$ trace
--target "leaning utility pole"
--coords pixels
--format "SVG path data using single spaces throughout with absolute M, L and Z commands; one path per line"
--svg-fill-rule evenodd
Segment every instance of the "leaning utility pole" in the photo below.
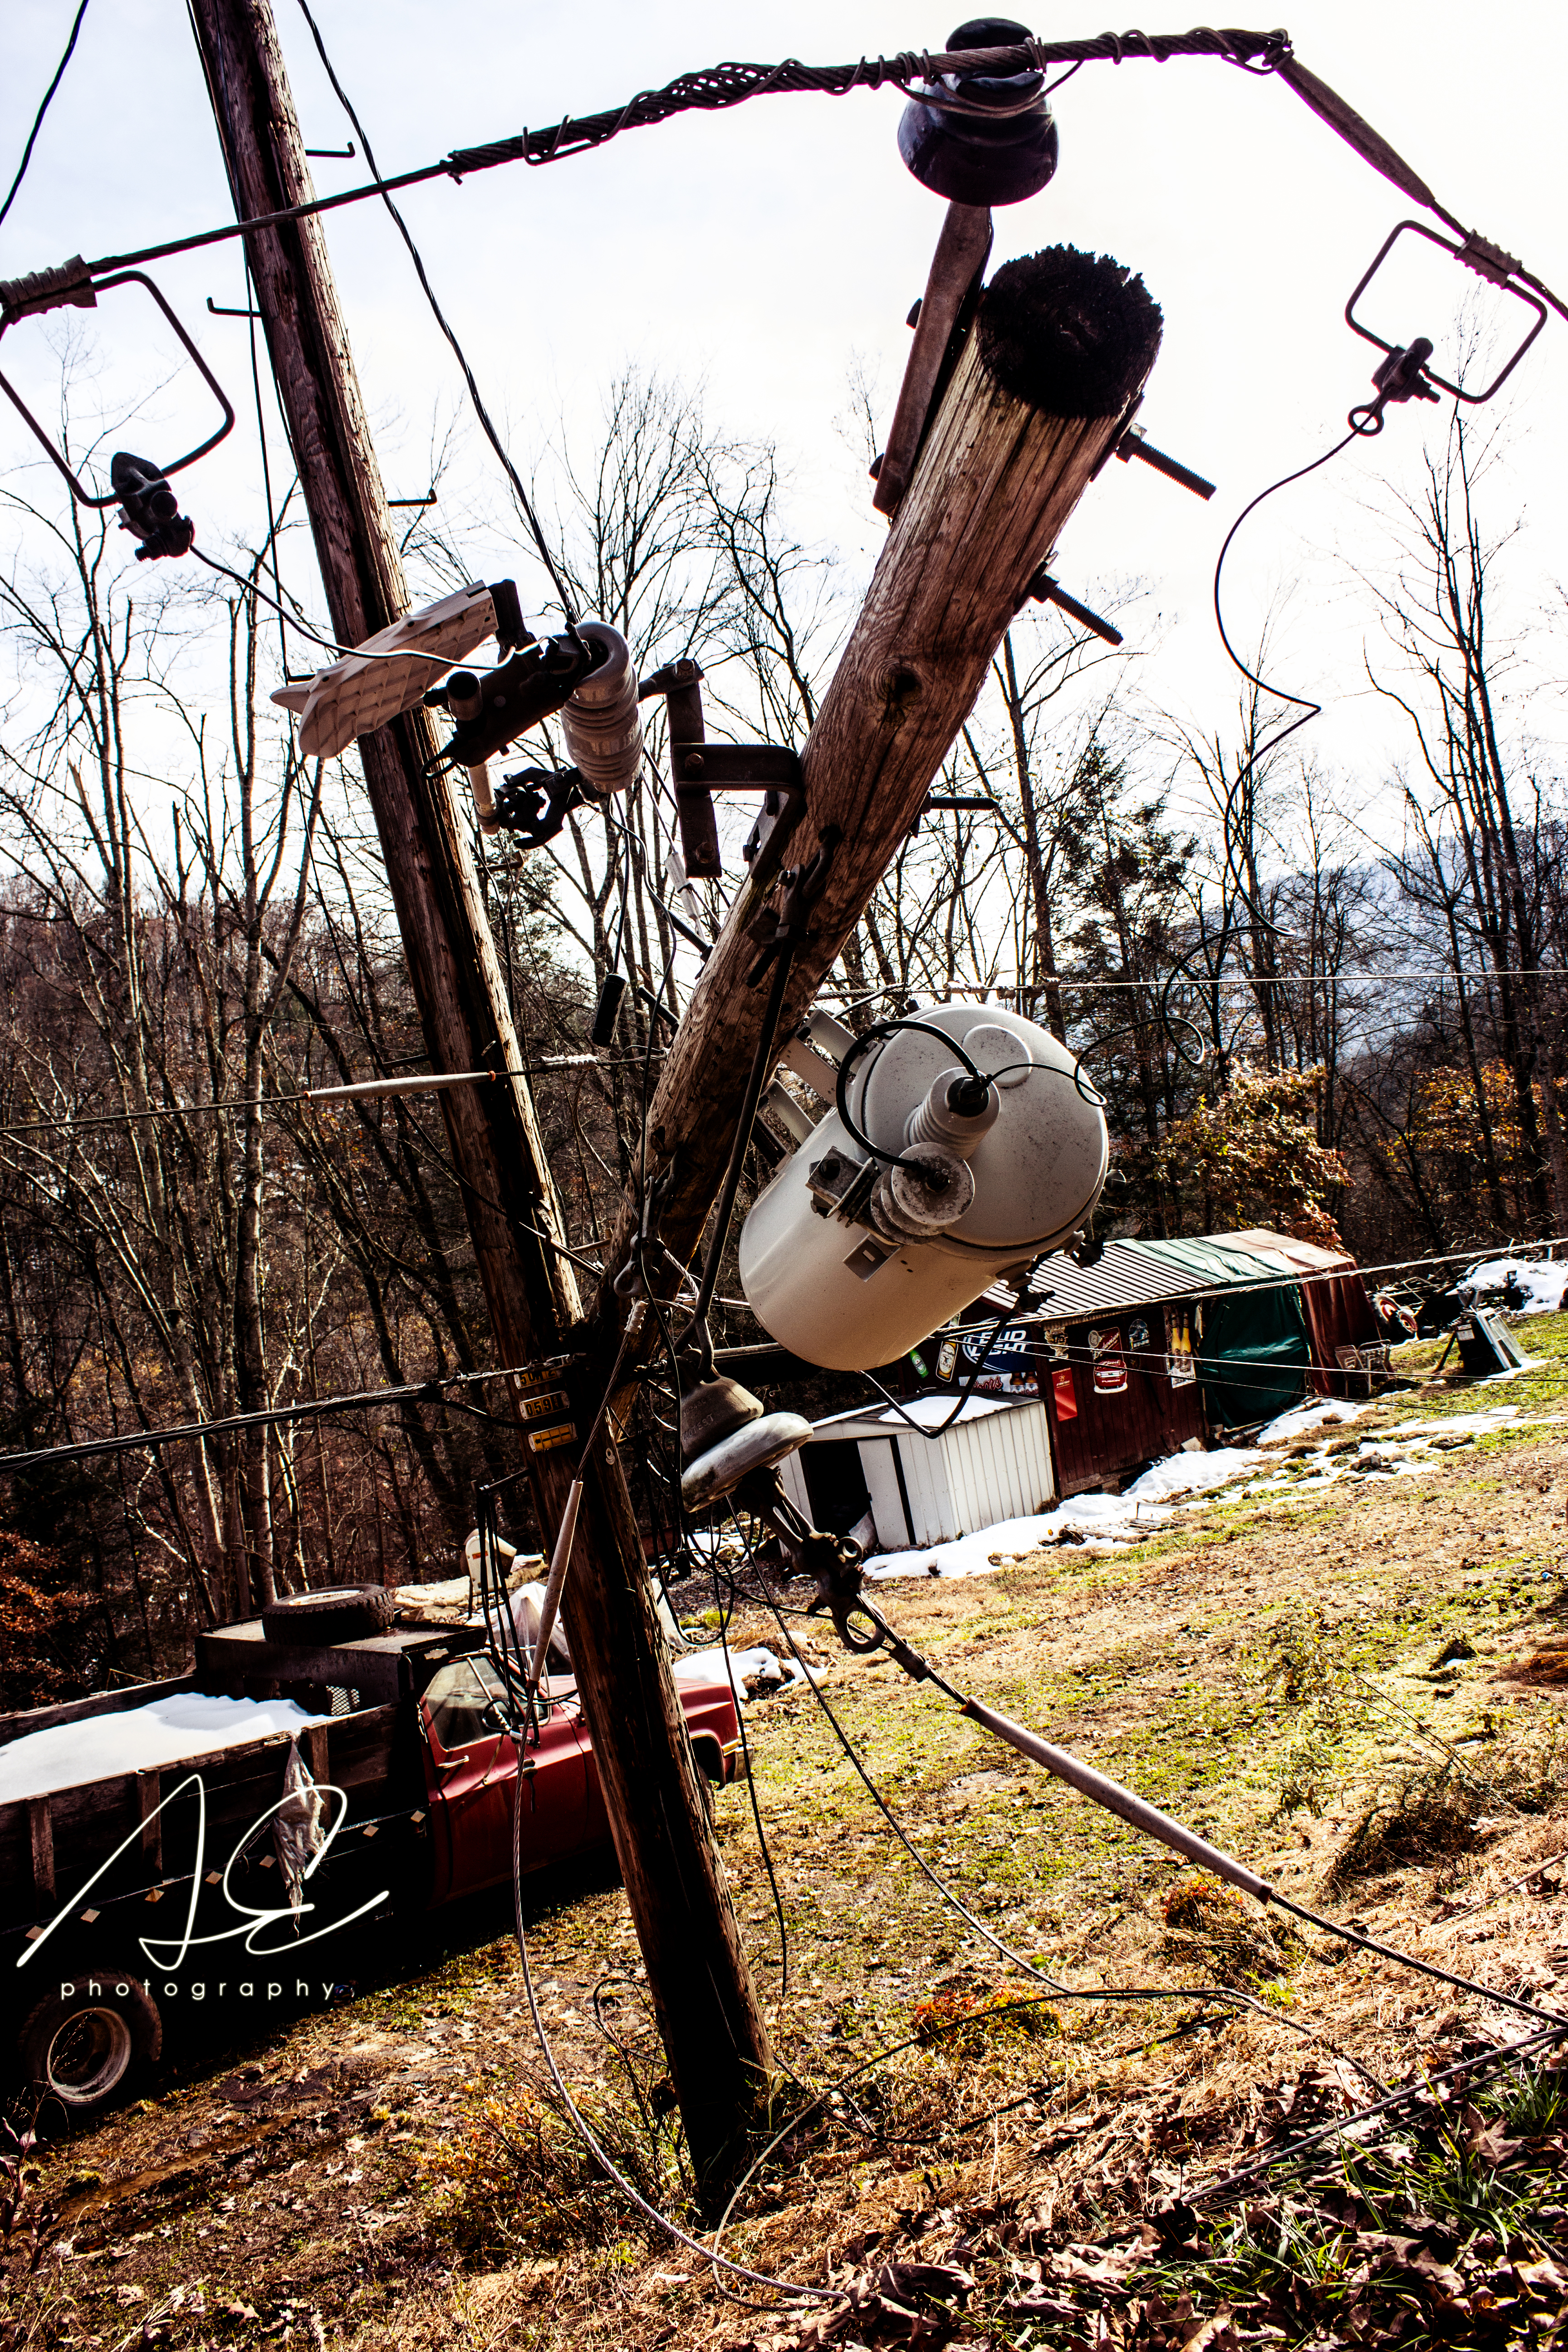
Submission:
M 604 1436 L 582 1468 L 585 1486 L 565 1605 L 576 1674 L 624 1880 L 698 2179 L 710 2194 L 723 2183 L 772 2074 L 772 2057 L 652 1600 L 639 1533 L 615 1445 Z M 441 1107 L 500 1359 L 513 1367 L 563 1351 L 582 1311 L 552 1183 L 468 840 L 444 775 L 432 772 L 438 747 L 428 717 L 416 709 L 360 740 L 363 768 L 431 1060 L 439 1072 L 493 1066 L 508 1074 L 501 1084 L 443 1091 Z M 249 233 L 247 252 L 337 640 L 352 647 L 407 611 L 403 573 L 317 216 Z M 258 219 L 314 198 L 268 0 L 192 0 L 192 12 L 239 218 Z M 562 1449 L 531 1459 L 542 1528 L 556 1525 L 573 1470 Z M 592 1419 L 606 1369 L 590 1359 L 576 1378 L 579 1421 Z
M 783 855 L 797 865 L 834 842 L 824 887 L 810 909 L 810 931 L 794 959 L 779 1034 L 786 1038 L 853 931 L 972 709 L 1008 625 L 1041 579 L 1059 532 L 1122 435 L 1160 346 L 1161 313 L 1140 281 L 1110 260 L 1057 247 L 1006 265 L 990 283 L 921 440 L 868 591 L 803 751 L 804 811 Z M 763 1025 L 766 989 L 754 983 L 759 918 L 774 885 L 746 879 L 737 894 L 672 1043 L 647 1120 L 646 1181 L 660 1190 L 660 1241 L 684 1261 L 694 1254 L 729 1160 L 744 1087 Z M 633 1227 L 625 1211 L 604 1260 L 612 1270 L 622 1263 Z M 614 1301 L 602 1287 L 596 1312 L 607 1323 Z

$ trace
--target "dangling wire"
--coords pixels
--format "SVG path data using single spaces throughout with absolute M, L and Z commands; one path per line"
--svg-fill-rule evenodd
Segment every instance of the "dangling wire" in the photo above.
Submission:
M 237 583 L 246 593 L 277 611 L 283 623 L 335 657 L 402 662 L 425 659 L 442 670 L 456 667 L 452 656 L 427 652 L 417 647 L 379 648 L 364 646 L 346 646 L 321 635 L 258 585 L 258 580 L 248 577 L 212 557 L 193 543 L 189 551 L 201 564 Z
M 16 173 L 0 210 L 0 225 L 5 222 L 27 171 L 47 112 L 58 89 L 73 53 L 89 0 L 80 0 L 65 48 L 33 121 Z
M 1310 476 L 1339 456 L 1352 442 L 1382 429 L 1380 415 L 1372 425 L 1352 422 L 1350 430 L 1321 456 L 1267 487 L 1247 504 L 1230 527 L 1216 561 L 1213 587 L 1213 602 L 1217 629 L 1226 654 L 1242 675 L 1260 691 L 1295 707 L 1300 714 L 1247 758 L 1237 783 L 1286 739 L 1321 712 L 1321 703 L 1294 694 L 1263 678 L 1237 653 L 1226 627 L 1221 603 L 1221 579 L 1227 554 L 1240 528 L 1260 505 L 1281 489 Z M 1354 415 L 1369 415 L 1371 411 L 1356 411 Z
M 510 1603 L 500 1550 L 499 1518 L 496 1496 L 500 1486 L 511 1484 L 528 1474 L 523 1470 L 476 1488 L 476 1524 L 479 1539 L 479 1605 L 487 1654 L 501 1685 L 508 1728 L 514 1738 L 538 1744 L 541 1727 L 530 1679 L 530 1665 Z
M 367 165 L 389 213 L 406 247 L 432 312 L 461 369 L 479 423 L 506 474 L 552 584 L 570 631 L 574 633 L 578 617 L 575 605 L 550 551 L 525 488 L 484 403 L 472 369 L 457 335 L 441 309 L 429 280 L 420 252 L 398 207 L 383 179 L 363 124 L 333 68 L 307 0 L 300 0 L 300 6 L 331 85 L 358 138 Z
M 1036 1298 L 1031 1286 L 1037 1265 L 1027 1273 L 1013 1298 L 1004 1307 L 981 1345 L 973 1370 L 949 1414 L 941 1422 L 928 1427 L 909 1412 L 903 1404 L 867 1370 L 859 1374 L 911 1430 L 929 1442 L 940 1437 L 957 1422 L 973 1396 L 989 1356 L 1008 1328 L 1051 1294 L 1047 1290 Z

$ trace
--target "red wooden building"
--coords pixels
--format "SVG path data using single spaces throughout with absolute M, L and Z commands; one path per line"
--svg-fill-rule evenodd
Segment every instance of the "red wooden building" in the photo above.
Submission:
M 1097 1262 L 1085 1268 L 1060 1255 L 1045 1262 L 1037 1281 L 1048 1293 L 1013 1346 L 1024 1345 L 1047 1412 L 1058 1495 L 1116 1486 L 1142 1465 L 1191 1445 L 1229 1442 L 1289 1408 L 1311 1388 L 1323 1394 L 1365 1393 L 1387 1363 L 1370 1300 L 1352 1259 L 1261 1228 L 1242 1233 L 1174 1241 L 1112 1241 Z M 1000 1289 L 986 1296 L 999 1307 L 1009 1294 Z

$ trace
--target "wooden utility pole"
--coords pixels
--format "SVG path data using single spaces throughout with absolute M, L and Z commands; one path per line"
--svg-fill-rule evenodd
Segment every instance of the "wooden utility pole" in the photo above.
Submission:
M 706 2191 L 719 2192 L 772 2074 L 772 2056 L 654 1608 L 634 1512 L 615 1446 L 604 1438 L 589 1465 L 565 1608 L 576 1673 L 622 1873 L 696 2172 Z M 318 219 L 310 217 L 250 234 L 247 254 L 338 641 L 353 646 L 408 610 L 405 585 Z M 467 835 L 444 776 L 431 773 L 437 745 L 430 719 L 418 709 L 360 740 L 361 758 L 426 1044 L 437 1071 L 491 1066 L 517 1074 L 522 1064 Z M 570 1345 L 582 1311 L 543 1148 L 524 1081 L 514 1074 L 501 1084 L 443 1091 L 440 1102 L 501 1362 L 516 1367 Z M 313 200 L 314 194 L 268 0 L 193 0 L 192 11 L 239 218 L 255 218 Z M 536 1458 L 534 1489 L 542 1528 L 556 1524 L 573 1468 L 561 1451 Z M 589 1361 L 579 1378 L 580 1408 L 591 1418 L 606 1369 Z
M 842 835 L 791 975 L 781 1034 L 804 1012 L 865 910 L 887 865 L 921 812 L 930 787 L 974 702 L 1003 636 L 1062 528 L 1116 440 L 1158 352 L 1162 315 L 1139 281 L 1111 262 L 1059 247 L 1005 266 L 993 279 L 900 501 L 862 609 L 804 749 L 805 814 L 784 855 L 792 864 L 809 858 L 830 826 Z M 762 1023 L 766 987 L 745 984 L 757 949 L 751 932 L 769 892 L 742 885 L 675 1034 L 647 1118 L 648 1181 L 662 1178 L 660 1240 L 684 1260 L 694 1253 L 729 1160 L 739 1107 Z M 605 1262 L 620 1265 L 631 1233 L 625 1215 Z M 597 1314 L 606 1318 L 613 1301 L 601 1290 Z

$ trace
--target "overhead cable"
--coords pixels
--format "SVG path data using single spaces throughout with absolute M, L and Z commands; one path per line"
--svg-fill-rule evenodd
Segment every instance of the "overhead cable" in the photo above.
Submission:
M 923 102 L 952 103 L 942 78 L 982 72 L 994 75 L 1093 62 L 1166 61 L 1180 57 L 1215 58 L 1259 77 L 1280 79 L 1374 170 L 1461 236 L 1466 263 L 1503 286 L 1516 277 L 1568 320 L 1568 307 L 1528 268 L 1464 225 L 1443 205 L 1426 183 L 1360 114 L 1295 58 L 1288 32 L 1200 28 L 1173 35 L 1107 34 L 1075 40 L 1024 42 L 987 50 L 948 52 L 909 51 L 835 67 L 815 68 L 792 59 L 773 66 L 728 62 L 680 77 L 658 89 L 640 91 L 619 108 L 449 153 L 437 162 L 309 203 L 87 264 L 72 262 L 0 287 L 0 310 L 18 316 L 58 285 L 207 246 L 444 177 L 457 181 L 507 163 L 542 165 L 602 145 L 626 130 L 657 124 L 684 111 L 722 111 L 755 96 L 799 91 L 844 96 L 854 89 L 889 86 L 908 95 L 918 79 Z
M 489 1381 L 526 1378 L 533 1368 L 521 1365 L 488 1371 L 435 1376 L 428 1380 L 228 1415 L 149 1431 L 130 1432 L 105 1438 L 24 1452 L 0 1454 L 0 1475 L 136 1450 L 154 1450 L 168 1444 L 320 1418 L 342 1412 L 406 1403 L 447 1403 L 479 1419 L 515 1427 L 510 1417 L 491 1414 L 447 1394 L 448 1391 Z
M 281 1106 L 305 1102 L 335 1103 L 385 1097 L 406 1097 L 475 1084 L 499 1082 L 509 1076 L 528 1078 L 532 1072 L 486 1068 L 469 1072 L 423 1074 L 342 1084 L 280 1094 L 215 1098 L 190 1104 L 160 1105 L 142 1109 L 78 1117 L 71 1113 L 0 1128 L 0 1139 L 43 1131 L 75 1131 L 160 1119 L 174 1119 L 239 1109 L 253 1109 L 261 1116 Z M 532 1066 L 533 1070 L 597 1066 L 602 1057 L 595 1053 L 541 1057 Z

